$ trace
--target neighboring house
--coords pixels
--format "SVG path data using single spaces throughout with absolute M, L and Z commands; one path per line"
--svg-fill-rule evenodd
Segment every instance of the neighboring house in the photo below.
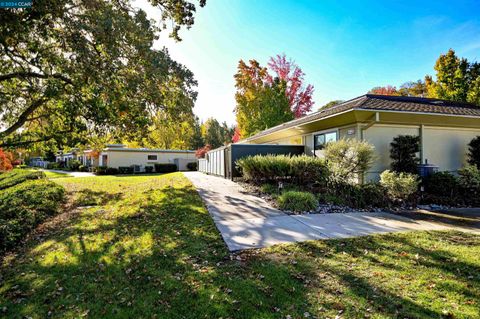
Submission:
M 179 170 L 187 170 L 187 164 L 191 162 L 196 162 L 195 152 L 188 150 L 168 150 L 140 148 L 128 148 L 122 144 L 108 144 L 106 148 L 99 153 L 92 150 L 87 150 L 82 152 L 76 149 L 66 153 L 59 152 L 56 156 L 56 162 L 63 162 L 66 166 L 70 160 L 77 160 L 83 165 L 89 167 L 107 166 L 114 168 L 135 166 L 137 172 L 145 172 L 145 166 L 153 166 L 162 163 L 172 163 L 176 164 Z
M 196 162 L 195 152 L 188 150 L 166 150 L 158 149 L 136 148 L 128 148 L 121 144 L 110 144 L 100 153 L 99 160 L 99 166 L 106 166 L 115 168 L 124 167 L 128 167 L 135 165 L 140 171 L 144 171 L 146 166 L 154 166 L 154 164 L 168 163 L 172 163 L 176 164 L 179 170 L 187 170 L 186 165 L 190 162 Z
M 390 168 L 390 144 L 397 135 L 416 135 L 421 137 L 421 149 L 418 155 L 422 162 L 437 165 L 441 171 L 448 171 L 455 172 L 466 163 L 467 145 L 473 138 L 480 135 L 480 107 L 469 104 L 433 99 L 413 97 L 387 96 L 367 94 L 326 109 L 322 110 L 268 129 L 238 143 L 251 144 L 303 145 L 307 155 L 316 156 L 322 156 L 324 145 L 329 142 L 344 138 L 353 138 L 367 141 L 374 145 L 377 155 L 377 159 L 372 167 L 366 174 L 366 180 L 376 180 L 381 172 Z

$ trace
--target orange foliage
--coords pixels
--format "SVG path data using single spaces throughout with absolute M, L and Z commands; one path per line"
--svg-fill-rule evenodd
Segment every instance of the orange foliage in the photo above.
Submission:
M 13 162 L 13 154 L 9 152 L 4 152 L 3 149 L 0 148 L 0 171 L 8 171 L 12 169 L 13 169 L 12 160 Z

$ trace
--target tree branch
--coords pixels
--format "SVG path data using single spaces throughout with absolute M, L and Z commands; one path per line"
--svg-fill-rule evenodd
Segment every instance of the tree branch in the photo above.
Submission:
M 69 84 L 73 85 L 73 81 L 70 79 L 60 74 L 50 74 L 52 75 L 38 73 L 34 72 L 30 72 L 26 71 L 28 72 L 17 72 L 1 75 L 0 76 L 0 82 L 8 80 L 15 78 L 28 78 L 30 77 L 46 79 L 49 78 L 54 78 L 59 79 Z
M 45 142 L 55 138 L 55 136 L 51 135 L 53 136 L 45 136 L 34 140 L 20 141 L 4 142 L 0 142 L 0 148 L 6 147 L 10 147 L 23 146 L 27 145 L 41 142 Z M 66 131 L 60 131 L 62 132 L 57 132 L 57 134 L 63 134 L 68 132 Z
M 23 126 L 23 124 L 27 121 L 29 116 L 37 109 L 47 101 L 47 99 L 46 98 L 42 98 L 31 103 L 29 107 L 23 111 L 23 112 L 18 118 L 16 122 L 6 129 L 4 131 L 0 132 L 0 139 L 2 139 L 14 132 L 19 128 Z

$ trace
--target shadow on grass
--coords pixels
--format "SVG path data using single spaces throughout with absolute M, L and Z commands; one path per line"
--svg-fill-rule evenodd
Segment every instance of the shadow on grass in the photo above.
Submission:
M 409 271 L 407 263 L 399 263 L 395 269 L 393 259 L 398 258 L 398 250 L 407 250 L 410 257 L 416 254 L 422 255 L 421 265 L 444 272 L 463 282 L 474 272 L 478 272 L 478 266 L 457 260 L 457 266 L 446 262 L 459 257 L 445 251 L 431 250 L 416 244 L 406 236 L 378 236 L 361 239 L 338 240 L 283 246 L 269 250 L 247 252 L 238 256 L 230 256 L 195 190 L 189 186 L 180 188 L 168 187 L 144 191 L 140 197 L 119 196 L 107 199 L 118 209 L 91 208 L 39 243 L 31 243 L 28 252 L 2 269 L 3 281 L 0 287 L 0 305 L 6 307 L 5 315 L 10 318 L 29 316 L 38 317 L 60 317 L 125 318 L 140 317 L 179 318 L 215 318 L 222 317 L 251 318 L 304 317 L 306 312 L 331 317 L 343 312 L 344 318 L 361 318 L 373 314 L 384 317 L 437 318 L 442 316 L 440 310 L 432 308 L 430 304 L 414 300 L 352 269 L 352 264 L 370 265 L 388 272 L 399 273 Z M 478 298 L 478 277 L 470 290 L 451 286 L 446 288 L 469 299 Z M 478 243 L 478 237 L 471 237 L 472 241 Z M 376 251 L 366 255 L 365 250 Z M 382 264 L 383 257 L 390 261 Z M 105 196 L 96 194 L 95 198 Z
M 105 191 L 95 191 L 88 189 L 83 189 L 76 192 L 74 201 L 74 205 L 79 207 L 84 206 L 94 206 L 105 205 L 113 201 L 118 201 L 123 197 L 122 193 L 116 193 L 112 194 Z

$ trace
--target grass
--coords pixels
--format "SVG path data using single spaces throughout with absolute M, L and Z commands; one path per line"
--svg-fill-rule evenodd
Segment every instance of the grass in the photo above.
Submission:
M 364 237 L 354 239 L 319 241 L 277 246 L 236 255 L 230 255 L 194 188 L 180 172 L 158 176 L 64 178 L 55 180 L 69 191 L 72 205 L 81 207 L 50 223 L 49 227 L 15 254 L 5 257 L 0 273 L 0 316 L 11 318 L 221 318 L 303 318 L 307 317 L 332 318 L 480 318 L 480 236 L 454 232 L 421 232 Z
M 70 177 L 71 175 L 67 173 L 58 172 L 48 171 L 43 171 L 48 179 L 54 179 L 59 178 Z

